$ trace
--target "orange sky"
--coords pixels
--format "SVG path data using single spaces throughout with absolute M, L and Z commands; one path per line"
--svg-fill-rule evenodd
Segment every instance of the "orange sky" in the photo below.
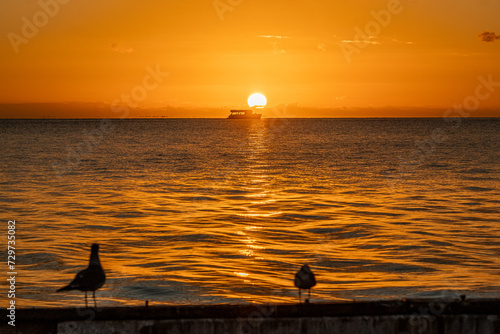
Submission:
M 245 107 L 248 96 L 254 92 L 262 92 L 267 98 L 269 107 L 294 106 L 297 116 L 304 117 L 362 115 L 361 109 L 373 116 L 387 116 L 387 105 L 398 111 L 390 115 L 414 116 L 425 107 L 438 116 L 456 104 L 473 103 L 474 116 L 481 116 L 489 108 L 488 115 L 500 116 L 500 37 L 486 43 L 477 36 L 486 30 L 500 35 L 500 2 L 496 0 L 366 0 L 340 1 L 186 0 L 139 1 L 7 0 L 0 3 L 1 30 L 4 37 L 0 45 L 0 104 L 0 118 L 16 115 L 5 103 L 99 103 L 92 116 L 120 116 L 119 108 L 127 105 L 131 108 L 155 108 L 154 115 L 207 117 L 207 110 L 217 110 L 213 115 L 222 116 L 230 107 Z M 37 117 L 48 112 L 36 109 L 29 110 L 22 115 Z M 489 87 L 480 87 L 485 80 L 490 82 Z

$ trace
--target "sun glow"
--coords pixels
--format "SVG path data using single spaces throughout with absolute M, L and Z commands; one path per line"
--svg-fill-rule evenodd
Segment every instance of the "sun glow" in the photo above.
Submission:
M 249 107 L 253 107 L 262 108 L 266 105 L 267 101 L 266 97 L 263 95 L 259 93 L 253 93 L 248 99 L 248 103 Z

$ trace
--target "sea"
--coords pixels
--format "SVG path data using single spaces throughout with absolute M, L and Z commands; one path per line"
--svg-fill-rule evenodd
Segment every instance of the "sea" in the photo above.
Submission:
M 254 120 L 166 119 L 80 119 L 0 120 L 0 216 L 3 222 L 1 292 L 5 296 L 9 290 L 8 279 L 14 271 L 16 308 L 85 306 L 83 291 L 55 292 L 87 267 L 92 243 L 100 244 L 100 259 L 106 274 L 106 283 L 96 294 L 98 306 L 167 305 L 273 303 L 297 303 L 299 298 L 293 275 L 307 263 L 318 281 L 309 294 L 311 303 L 414 298 L 500 298 L 500 119 L 457 118 L 407 119 L 267 119 Z M 9 221 L 15 222 L 15 260 L 7 267 Z

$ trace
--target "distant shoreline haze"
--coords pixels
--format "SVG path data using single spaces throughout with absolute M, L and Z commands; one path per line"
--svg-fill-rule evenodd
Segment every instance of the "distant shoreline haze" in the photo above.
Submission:
M 0 104 L 0 119 L 47 119 L 110 118 L 114 119 L 125 118 L 227 118 L 230 109 L 244 109 L 244 106 L 232 106 L 216 108 L 183 108 L 167 106 L 163 107 L 129 109 L 126 114 L 113 112 L 111 105 L 100 103 L 11 103 L 7 104 Z M 500 110 L 492 109 L 481 109 L 461 115 L 456 112 L 446 112 L 453 107 L 448 108 L 426 107 L 418 108 L 388 107 L 358 108 L 315 108 L 293 104 L 288 106 L 282 105 L 275 107 L 268 107 L 257 111 L 263 114 L 263 118 L 429 118 L 452 117 L 468 117 L 493 118 L 500 117 Z

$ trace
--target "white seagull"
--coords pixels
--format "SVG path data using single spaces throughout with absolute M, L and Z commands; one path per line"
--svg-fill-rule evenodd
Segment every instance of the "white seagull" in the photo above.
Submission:
M 296 273 L 294 281 L 295 286 L 299 289 L 299 304 L 301 301 L 301 289 L 308 289 L 309 291 L 309 296 L 307 300 L 304 302 L 308 303 L 310 298 L 310 289 L 317 284 L 316 283 L 315 277 L 313 273 L 307 264 L 306 264 L 302 266 L 300 270 Z
M 99 246 L 98 244 L 93 244 L 91 248 L 91 253 L 89 262 L 89 266 L 84 270 L 80 271 L 76 276 L 74 280 L 68 285 L 56 291 L 79 290 L 85 292 L 85 303 L 87 308 L 87 291 L 93 291 L 94 304 L 96 308 L 95 291 L 101 287 L 105 282 L 105 274 L 100 262 L 98 254 Z

